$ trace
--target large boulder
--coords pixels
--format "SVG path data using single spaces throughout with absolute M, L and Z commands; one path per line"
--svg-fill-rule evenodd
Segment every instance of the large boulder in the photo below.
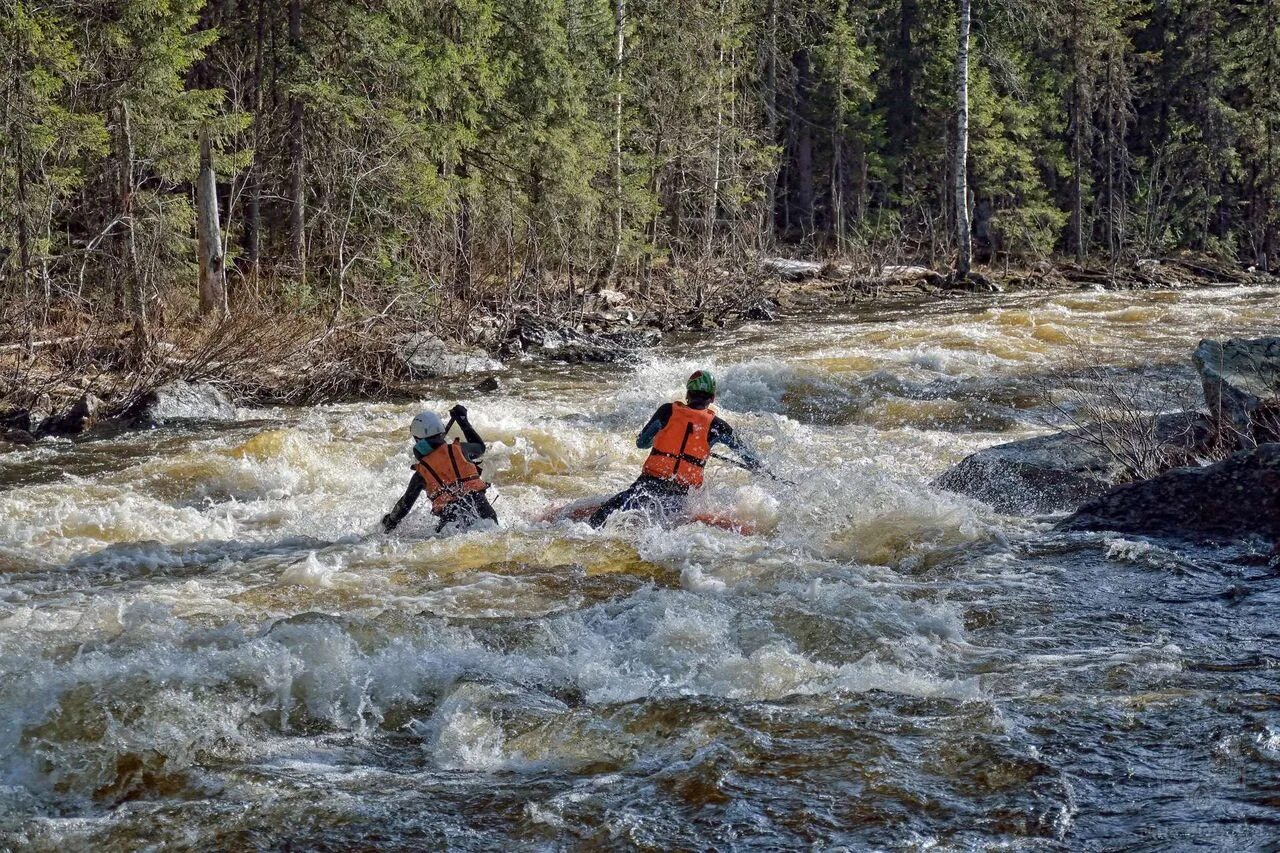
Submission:
M 209 383 L 191 383 L 181 380 L 175 380 L 157 388 L 147 394 L 130 411 L 131 418 L 135 423 L 143 425 L 156 425 L 174 421 L 235 421 L 238 415 L 236 407 L 222 390 Z
M 1193 361 L 1201 377 L 1208 411 L 1215 419 L 1224 439 L 1246 450 L 1264 442 L 1280 441 L 1280 337 L 1266 337 L 1256 339 L 1202 340 L 1194 352 Z
M 1097 434 L 1092 427 L 997 445 L 972 454 L 934 481 L 937 487 L 983 500 L 1001 513 L 1032 515 L 1068 511 L 1132 476 L 1124 462 L 1087 437 Z M 1152 436 L 1172 458 L 1184 457 L 1206 440 L 1211 428 L 1204 416 L 1190 412 L 1161 415 L 1154 418 Z
M 402 336 L 396 342 L 396 354 L 412 378 L 419 379 L 450 377 L 471 373 L 501 371 L 505 367 L 483 351 L 460 349 L 425 331 Z
M 1280 443 L 1266 443 L 1211 466 L 1173 469 L 1149 480 L 1121 486 L 1081 506 L 1074 514 L 1059 524 L 1065 530 L 1109 530 L 1124 533 L 1209 540 L 1236 539 L 1255 536 L 1271 539 L 1280 538 Z

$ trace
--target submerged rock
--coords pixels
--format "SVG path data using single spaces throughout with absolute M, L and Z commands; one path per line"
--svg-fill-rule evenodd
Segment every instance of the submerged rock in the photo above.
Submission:
M 135 424 L 154 425 L 177 420 L 232 421 L 237 418 L 237 409 L 222 390 L 209 383 L 191 383 L 181 380 L 176 380 L 151 391 L 130 411 Z
M 1092 443 L 1077 430 L 998 445 L 970 455 L 935 481 L 935 486 L 984 501 L 1001 513 L 1033 515 L 1071 510 L 1090 498 L 1100 495 L 1129 476 L 1126 466 L 1112 454 Z M 1156 439 L 1166 445 L 1171 456 L 1184 456 L 1205 441 L 1209 433 L 1208 420 L 1198 413 L 1177 413 L 1157 416 L 1154 423 Z
M 35 443 L 37 439 L 28 429 L 12 428 L 8 429 L 4 429 L 0 436 L 0 440 L 10 445 L 21 446 L 27 446 Z
M 1246 451 L 1261 443 L 1280 441 L 1280 336 L 1254 339 L 1232 339 L 1225 342 L 1202 340 L 1194 352 L 1193 361 L 1201 377 L 1208 410 L 1216 420 L 1220 434 L 1229 442 Z
M 1085 504 L 1058 526 L 1066 530 L 1110 530 L 1127 533 L 1186 538 L 1242 538 L 1252 536 L 1280 539 L 1280 443 L 1265 443 L 1252 450 L 1237 453 L 1225 461 L 1205 467 L 1172 469 L 1150 480 L 1121 486 Z
M 403 336 L 396 342 L 396 354 L 412 378 L 419 379 L 450 377 L 474 372 L 501 371 L 505 367 L 483 351 L 461 349 L 429 333 L 419 332 Z

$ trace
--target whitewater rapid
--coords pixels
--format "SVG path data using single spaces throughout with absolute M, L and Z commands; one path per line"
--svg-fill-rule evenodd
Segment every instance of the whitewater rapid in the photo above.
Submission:
M 1074 370 L 1102 365 L 1166 400 L 1196 394 L 1188 355 L 1200 337 L 1275 332 L 1274 292 L 1253 287 L 1176 292 L 1039 295 L 882 307 L 674 339 L 636 364 L 609 368 L 514 367 L 496 394 L 427 386 L 421 401 L 245 411 L 234 425 L 193 424 L 82 442 L 50 441 L 0 458 L 0 849 L 211 849 L 627 846 L 659 849 L 853 845 L 898 849 L 1104 845 L 1118 836 L 1252 846 L 1280 832 L 1280 708 L 1275 699 L 1277 580 L 1251 574 L 1252 542 L 1224 552 L 1108 535 L 1054 534 L 1050 519 L 1005 518 L 979 502 L 933 488 L 932 479 L 973 450 L 1051 429 L 1053 397 Z M 720 381 L 719 410 L 794 487 L 775 485 L 728 466 L 714 467 L 698 506 L 749 522 L 756 536 L 697 525 L 663 529 L 627 513 L 603 528 L 534 521 L 554 506 L 624 488 L 643 463 L 633 435 L 694 369 L 710 369 Z M 502 526 L 440 537 L 423 505 L 391 536 L 374 531 L 409 479 L 408 420 L 423 407 L 442 412 L 460 400 L 490 447 L 484 464 Z

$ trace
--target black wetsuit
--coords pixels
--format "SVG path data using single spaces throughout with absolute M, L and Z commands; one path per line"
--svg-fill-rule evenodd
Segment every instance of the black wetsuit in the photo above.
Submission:
M 438 516 L 437 532 L 454 523 L 465 529 L 483 519 L 497 522 L 498 518 L 484 491 L 469 492 L 447 505 Z M 426 486 L 421 475 L 415 471 L 405 492 L 392 509 L 381 521 L 385 532 L 392 532 L 410 511 Z M 486 449 L 486 445 L 467 420 L 459 418 L 458 423 L 466 440 L 461 445 L 462 453 L 472 462 L 479 461 Z M 415 444 L 414 455 L 419 461 L 446 442 L 441 435 Z
M 632 485 L 603 503 L 590 518 L 589 523 L 596 528 L 602 526 L 609 515 L 620 510 L 642 509 L 670 516 L 678 515 L 683 509 L 690 487 L 673 479 L 656 478 L 648 474 L 642 474 Z M 749 466 L 758 466 L 758 461 L 736 436 L 731 426 L 719 417 L 714 417 L 708 431 L 708 441 L 711 446 L 722 444 L 740 454 Z M 672 414 L 673 406 L 668 403 L 660 406 L 637 436 L 636 445 L 639 449 L 651 449 L 656 436 L 666 425 Z

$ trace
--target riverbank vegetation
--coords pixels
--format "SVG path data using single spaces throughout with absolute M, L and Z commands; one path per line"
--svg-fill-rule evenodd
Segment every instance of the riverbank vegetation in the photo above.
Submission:
M 702 305 L 755 293 L 767 277 L 758 261 L 771 253 L 828 260 L 872 273 L 890 264 L 961 267 L 1028 270 L 1064 258 L 1075 281 L 1102 283 L 1186 251 L 1206 273 L 1276 266 L 1280 192 L 1280 0 L 1228 5 L 1201 0 L 1156 4 L 1118 0 L 964 4 L 926 0 L 381 0 L 166 0 L 4 0 L 0 17 L 0 266 L 5 342 L 26 357 L 92 336 L 119 363 L 154 366 L 225 318 L 296 329 L 295 347 L 365 345 L 350 333 L 394 320 L 488 347 L 520 312 L 582 316 L 607 290 L 696 319 Z

